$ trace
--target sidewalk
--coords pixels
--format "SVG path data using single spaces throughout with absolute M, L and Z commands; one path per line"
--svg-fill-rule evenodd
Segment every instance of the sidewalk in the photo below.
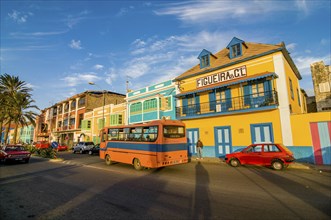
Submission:
M 294 169 L 311 169 L 326 172 L 331 172 L 331 165 L 319 165 L 304 163 L 294 162 L 289 165 L 289 168 Z M 189 162 L 196 162 L 198 161 L 202 163 L 211 163 L 222 164 L 227 165 L 225 161 L 223 159 L 219 158 L 205 157 L 201 160 L 197 160 L 196 156 L 193 156 L 189 158 Z

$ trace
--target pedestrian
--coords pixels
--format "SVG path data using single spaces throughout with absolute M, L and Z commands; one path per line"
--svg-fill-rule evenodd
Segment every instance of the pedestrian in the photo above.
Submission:
M 204 159 L 202 158 L 203 148 L 203 144 L 201 140 L 199 138 L 196 144 L 197 152 L 197 160 L 200 159 Z

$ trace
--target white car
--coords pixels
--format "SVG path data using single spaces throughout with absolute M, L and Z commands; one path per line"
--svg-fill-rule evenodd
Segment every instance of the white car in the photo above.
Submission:
M 93 148 L 95 146 L 93 142 L 80 142 L 75 146 L 73 148 L 73 153 L 74 153 L 78 152 L 83 154 L 83 153 L 87 152 Z

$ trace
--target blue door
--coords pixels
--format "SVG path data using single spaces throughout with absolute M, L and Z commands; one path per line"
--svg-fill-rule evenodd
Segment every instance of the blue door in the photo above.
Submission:
M 215 138 L 215 144 L 216 156 L 219 157 L 224 157 L 225 155 L 226 154 L 232 152 L 231 130 L 231 127 L 229 126 L 224 126 L 220 127 L 216 127 L 214 128 Z
M 196 144 L 198 140 L 199 136 L 199 130 L 197 129 L 187 129 L 188 146 L 188 154 L 189 156 L 196 155 L 197 151 L 196 148 Z
M 263 124 L 251 124 L 251 131 L 252 143 L 273 143 L 274 139 L 273 136 L 272 123 L 267 123 Z

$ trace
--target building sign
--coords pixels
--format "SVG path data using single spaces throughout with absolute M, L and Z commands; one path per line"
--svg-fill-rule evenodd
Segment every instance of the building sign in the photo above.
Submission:
M 246 66 L 241 66 L 243 67 L 240 67 L 223 72 L 218 73 L 200 78 L 196 80 L 197 82 L 197 88 L 199 88 L 215 84 L 244 77 L 248 76 L 247 75 L 246 70 Z

